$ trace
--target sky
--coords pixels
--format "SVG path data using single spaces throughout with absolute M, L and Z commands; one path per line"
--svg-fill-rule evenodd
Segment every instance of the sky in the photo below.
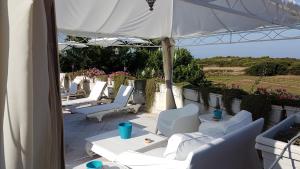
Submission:
M 259 57 L 264 56 L 277 57 L 286 57 L 299 58 L 300 60 L 300 40 L 282 40 L 278 41 L 259 42 L 243 43 L 236 44 L 216 45 L 212 45 L 192 47 L 187 47 L 187 49 L 191 52 L 194 57 L 199 58 L 204 58 L 218 56 L 246 56 Z

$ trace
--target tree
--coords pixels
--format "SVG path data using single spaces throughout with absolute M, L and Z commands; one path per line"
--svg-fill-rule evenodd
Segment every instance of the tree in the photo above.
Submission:
M 180 48 L 175 50 L 175 55 L 173 67 L 176 68 L 178 66 L 183 65 L 187 65 L 191 63 L 193 59 L 193 57 L 189 51 L 187 49 L 183 48 Z

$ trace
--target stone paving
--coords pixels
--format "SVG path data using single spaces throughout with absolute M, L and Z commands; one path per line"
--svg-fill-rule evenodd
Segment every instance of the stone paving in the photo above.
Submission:
M 137 114 L 125 113 L 110 115 L 104 117 L 102 122 L 100 124 L 95 120 L 87 120 L 84 115 L 80 114 L 71 114 L 67 112 L 64 112 L 64 130 L 65 152 L 65 156 L 66 168 L 70 169 L 82 163 L 95 158 L 99 158 L 99 156 L 90 157 L 86 154 L 85 149 L 85 138 L 91 137 L 105 132 L 113 130 L 117 128 L 118 123 L 126 121 L 131 121 L 135 127 L 141 128 L 154 133 L 155 129 L 157 116 L 156 114 L 143 113 L 141 112 Z

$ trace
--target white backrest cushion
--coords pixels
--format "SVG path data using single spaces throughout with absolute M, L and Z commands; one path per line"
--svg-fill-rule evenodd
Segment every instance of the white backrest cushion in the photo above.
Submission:
M 224 126 L 224 133 L 226 134 L 230 133 L 247 125 L 251 123 L 252 121 L 252 114 L 250 112 L 243 110 L 239 112 L 222 126 Z
M 133 87 L 131 86 L 129 86 L 121 85 L 117 94 L 115 98 L 114 103 L 118 104 L 122 106 L 126 106 L 127 103 L 131 94 L 132 94 Z
M 170 159 L 181 160 L 181 161 L 185 160 L 189 153 L 192 152 L 200 147 L 200 146 L 205 144 L 208 143 L 214 139 L 214 138 L 203 134 L 198 132 L 195 132 L 193 133 L 175 134 L 170 137 L 168 141 L 167 147 L 163 155 L 165 158 Z
M 191 115 L 198 114 L 199 110 L 199 107 L 195 104 L 192 103 L 188 104 L 183 107 L 179 109 L 176 109 L 182 112 L 182 115 Z
M 92 100 L 98 100 L 98 99 L 102 94 L 107 84 L 107 82 L 105 82 L 97 81 L 94 86 L 93 89 L 92 89 L 90 94 L 88 98 Z
M 77 89 L 78 85 L 77 83 L 72 82 L 69 89 L 69 93 L 72 94 L 76 94 L 77 93 Z

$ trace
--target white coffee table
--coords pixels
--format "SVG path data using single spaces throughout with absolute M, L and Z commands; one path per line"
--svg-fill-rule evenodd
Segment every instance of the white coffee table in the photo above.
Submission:
M 201 114 L 199 117 L 200 121 L 202 122 L 206 122 L 208 121 L 214 123 L 214 122 L 216 123 L 220 123 L 228 121 L 229 119 L 233 117 L 234 116 L 229 115 L 225 113 L 222 114 L 222 119 L 220 120 L 214 120 L 213 117 L 213 113 L 207 113 L 205 114 Z
M 132 133 L 132 137 L 129 139 L 122 139 L 120 138 L 118 130 L 115 130 L 105 133 L 92 137 L 86 139 L 87 143 L 86 148 L 87 152 L 91 151 L 105 158 L 110 161 L 114 161 L 117 156 L 118 155 L 123 152 L 130 150 L 140 152 L 144 152 L 156 147 L 164 144 L 167 142 L 167 138 L 162 136 L 157 135 L 141 129 L 134 127 L 133 128 Z M 145 138 L 150 138 L 153 142 L 149 143 L 145 143 Z
M 103 162 L 102 160 L 103 166 L 103 168 L 101 169 L 129 169 L 128 167 L 112 162 Z M 86 162 L 75 167 L 72 169 L 86 169 L 86 164 L 91 161 L 87 161 L 89 162 Z M 97 160 L 101 160 L 99 159 L 94 159 Z

